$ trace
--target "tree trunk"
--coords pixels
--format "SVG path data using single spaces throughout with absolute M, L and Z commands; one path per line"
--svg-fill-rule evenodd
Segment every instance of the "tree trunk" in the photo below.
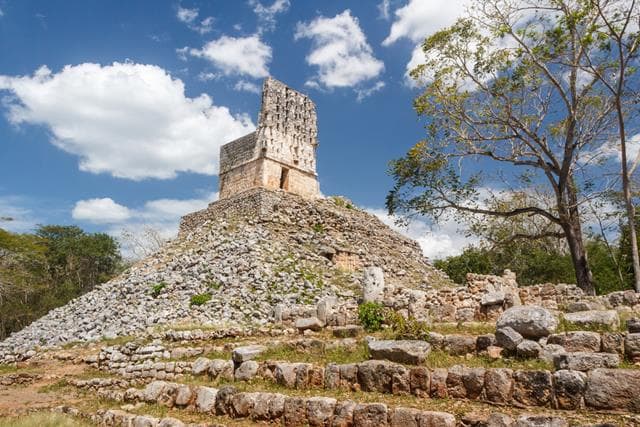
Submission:
M 570 214 L 568 218 L 569 220 L 567 224 L 563 225 L 563 229 L 566 235 L 566 239 L 568 244 L 576 277 L 576 284 L 588 295 L 595 295 L 595 289 L 592 274 L 588 262 L 587 252 L 585 247 L 579 220 L 575 215 Z

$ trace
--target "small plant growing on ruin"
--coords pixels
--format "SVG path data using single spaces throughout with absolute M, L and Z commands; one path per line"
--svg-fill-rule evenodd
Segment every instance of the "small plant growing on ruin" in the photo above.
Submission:
M 190 304 L 193 306 L 200 306 L 206 303 L 211 300 L 212 296 L 210 293 L 205 293 L 201 294 L 193 295 L 190 300 Z
M 219 290 L 222 286 L 223 285 L 219 282 L 217 281 L 213 281 L 209 283 L 208 287 L 214 290 Z
M 323 234 L 325 231 L 324 226 L 320 223 L 315 223 L 312 228 L 315 233 L 319 234 Z
M 398 312 L 389 309 L 385 314 L 385 322 L 393 332 L 393 338 L 396 339 L 424 340 L 428 339 L 429 333 L 429 327 L 427 323 L 419 320 L 412 316 L 406 318 Z
M 385 319 L 385 310 L 381 303 L 374 302 L 365 302 L 358 307 L 358 318 L 363 328 L 369 332 L 374 332 L 380 330 Z
M 154 298 L 158 297 L 167 285 L 167 283 L 165 282 L 161 282 L 159 283 L 151 286 L 151 294 Z

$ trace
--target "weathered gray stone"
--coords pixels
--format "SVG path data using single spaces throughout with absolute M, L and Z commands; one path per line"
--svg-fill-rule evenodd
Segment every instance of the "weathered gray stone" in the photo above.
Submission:
M 640 319 L 638 318 L 631 318 L 626 321 L 626 326 L 629 333 L 640 333 Z
M 337 298 L 333 297 L 324 297 L 319 300 L 316 306 L 317 315 L 316 317 L 325 325 L 331 317 L 332 314 L 337 303 Z
M 477 352 L 481 352 L 487 350 L 487 348 L 491 346 L 495 346 L 497 343 L 496 339 L 495 334 L 485 334 L 483 335 L 479 335 L 476 340 L 476 350 Z
M 574 352 L 572 353 L 565 353 L 554 356 L 554 366 L 556 370 L 567 369 L 579 371 L 587 371 L 598 368 L 615 368 L 619 366 L 620 360 L 618 354 L 608 353 Z
M 543 345 L 538 357 L 543 360 L 551 364 L 553 364 L 554 357 L 559 354 L 566 353 L 565 348 L 557 344 L 547 344 Z
M 537 358 L 542 350 L 541 346 L 535 341 L 529 340 L 524 340 L 518 344 L 516 348 L 516 352 L 519 357 L 524 358 Z
M 421 366 L 417 367 L 410 368 L 410 389 L 412 394 L 419 397 L 428 397 L 430 388 L 430 372 L 428 368 Z
M 544 308 L 536 306 L 516 306 L 508 309 L 501 315 L 497 322 L 496 329 L 501 329 L 509 326 L 525 338 L 536 339 L 547 336 L 555 331 L 558 325 L 558 321 L 554 315 L 548 310 Z
M 564 313 L 564 319 L 568 322 L 580 326 L 590 328 L 617 329 L 620 323 L 619 316 L 615 310 L 590 310 L 592 311 L 587 311 L 568 313 Z
M 601 341 L 600 334 L 596 332 L 584 331 L 575 331 L 559 334 L 553 334 L 548 337 L 547 344 L 555 344 L 560 345 L 568 352 L 599 352 L 601 347 Z
M 640 389 L 640 370 L 620 369 L 610 369 L 600 368 L 589 371 L 585 396 L 585 403 L 587 407 L 598 409 L 610 409 L 625 410 L 635 412 L 640 411 L 640 396 L 638 392 Z
M 132 425 L 132 427 L 157 427 L 159 420 L 156 418 L 150 416 L 140 415 L 134 418 Z
M 512 328 L 507 326 L 508 327 L 503 327 L 497 330 L 495 336 L 497 345 L 506 349 L 510 351 L 515 351 L 517 347 L 523 340 L 523 336 Z
M 353 427 L 353 415 L 354 411 L 357 406 L 357 403 L 352 401 L 343 401 L 337 403 L 335 408 L 334 415 L 332 423 L 332 427 Z
M 325 397 L 312 397 L 307 400 L 307 418 L 309 426 L 314 427 L 322 427 L 330 425 L 333 416 L 337 401 L 336 399 Z
M 504 292 L 500 291 L 490 292 L 483 295 L 481 299 L 481 305 L 483 306 L 496 305 L 502 305 L 506 297 Z
M 308 318 L 303 318 L 297 319 L 295 323 L 295 327 L 300 331 L 310 330 L 315 331 L 320 331 L 324 327 L 324 323 L 320 321 L 317 317 L 310 317 Z
M 440 427 L 456 427 L 456 420 L 454 415 L 448 413 L 432 411 L 421 411 L 416 415 L 416 419 L 419 427 L 427 426 Z
M 211 360 L 207 358 L 203 357 L 198 357 L 192 364 L 191 370 L 193 375 L 201 375 L 208 372 L 210 368 L 211 364 Z
M 404 366 L 391 362 L 380 360 L 371 360 L 358 364 L 357 375 L 358 383 L 363 391 L 386 393 L 410 392 L 410 387 L 409 372 Z
M 375 266 L 369 266 L 364 268 L 363 289 L 363 302 L 381 302 L 383 297 L 385 283 L 384 278 L 384 274 L 382 268 Z
M 160 427 L 184 427 L 187 425 L 180 420 L 173 418 L 168 417 L 160 420 L 157 426 Z
M 390 411 L 389 418 L 389 427 L 418 427 L 418 423 L 417 418 L 419 411 L 418 409 L 410 408 L 398 407 Z
M 513 398 L 518 403 L 528 406 L 549 406 L 553 397 L 553 386 L 551 373 L 547 371 L 538 371 L 532 370 L 530 371 L 522 370 L 514 372 L 513 377 L 514 381 Z
M 230 381 L 234 379 L 234 364 L 232 360 L 216 359 L 212 359 L 209 365 L 209 374 L 214 380 L 217 379 L 229 380 Z
M 517 420 L 514 427 L 569 427 L 568 423 L 564 418 L 542 415 L 521 415 Z
M 499 413 L 493 413 L 487 418 L 486 427 L 512 427 L 515 425 L 515 421 L 509 416 L 505 414 Z
M 370 355 L 373 359 L 384 359 L 399 363 L 412 364 L 422 364 L 425 360 L 430 351 L 431 347 L 429 343 L 425 341 L 413 340 L 371 340 L 367 342 Z
M 626 357 L 632 361 L 636 361 L 640 360 L 640 333 L 630 333 L 625 337 L 624 344 L 624 348 Z
M 624 349 L 625 337 L 622 333 L 610 332 L 603 332 L 601 335 L 601 348 L 602 352 L 612 353 L 616 353 L 622 356 L 624 355 Z
M 195 395 L 196 393 L 195 407 L 198 412 L 207 413 L 211 413 L 215 410 L 216 404 L 216 398 L 218 390 L 214 388 L 200 386 L 196 388 Z
M 235 348 L 232 353 L 232 358 L 235 363 L 242 363 L 251 360 L 253 360 L 268 348 L 262 345 L 250 345 L 248 346 L 243 346 Z
M 446 352 L 452 355 L 459 355 L 474 354 L 476 350 L 476 338 L 473 336 L 458 335 L 454 334 L 455 335 L 446 335 L 444 339 L 444 348 Z
M 559 370 L 553 373 L 554 379 L 555 396 L 558 408 L 563 409 L 572 410 L 581 409 L 584 405 L 584 394 L 586 389 L 587 377 L 585 373 L 577 371 L 567 370 Z
M 175 405 L 181 407 L 188 406 L 191 402 L 191 401 L 194 396 L 194 394 L 190 387 L 185 385 L 183 385 L 178 387 L 175 399 Z
M 142 394 L 142 397 L 145 402 L 152 403 L 156 403 L 156 402 L 168 385 L 168 383 L 164 381 L 153 381 L 146 386 Z
M 235 371 L 234 375 L 236 381 L 249 381 L 255 377 L 259 369 L 259 365 L 256 361 L 252 360 L 248 360 L 240 364 Z
M 284 410 L 284 404 L 286 396 L 276 393 L 255 393 L 253 410 L 251 416 L 252 420 L 267 420 L 267 421 L 279 419 L 282 417 Z
M 257 393 L 240 392 L 235 394 L 231 397 L 231 416 L 234 418 L 248 418 L 252 414 L 255 403 Z
M 513 372 L 511 369 L 503 368 L 496 368 L 494 369 L 487 369 L 485 375 L 485 391 L 487 399 L 491 402 L 498 403 L 507 403 L 511 401 L 513 389 Z
M 287 397 L 284 402 L 283 419 L 283 426 L 303 426 L 307 425 L 307 420 L 306 416 L 307 412 L 307 403 L 306 399 L 297 397 Z
M 353 412 L 353 427 L 381 427 L 388 426 L 388 415 L 387 417 L 388 410 L 386 405 L 381 403 L 373 403 L 369 404 L 358 404 Z

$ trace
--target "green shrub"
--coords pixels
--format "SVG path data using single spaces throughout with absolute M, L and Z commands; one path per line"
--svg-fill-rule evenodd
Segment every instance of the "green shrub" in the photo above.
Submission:
M 323 234 L 325 231 L 324 226 L 320 223 L 315 223 L 312 228 L 315 233 L 319 234 Z
M 190 304 L 193 306 L 194 305 L 199 306 L 204 304 L 211 300 L 212 296 L 210 293 L 205 293 L 201 294 L 193 295 L 190 300 Z
M 208 287 L 215 290 L 219 290 L 222 286 L 221 282 L 213 281 L 209 283 Z
M 429 325 L 425 322 L 419 321 L 412 316 L 406 318 L 397 312 L 396 311 L 388 310 L 385 314 L 385 322 L 393 332 L 393 339 L 426 340 L 429 336 Z
M 159 283 L 151 286 L 151 294 L 154 298 L 158 297 L 167 285 L 167 283 L 165 282 L 161 282 Z
M 380 330 L 385 319 L 385 310 L 381 303 L 374 302 L 368 302 L 361 304 L 358 308 L 358 319 L 365 330 L 372 332 Z

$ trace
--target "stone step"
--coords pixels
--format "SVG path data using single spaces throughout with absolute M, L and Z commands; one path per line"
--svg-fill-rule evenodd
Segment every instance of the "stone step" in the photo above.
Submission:
M 533 426 L 562 426 L 577 425 L 584 426 L 605 421 L 614 422 L 631 420 L 637 419 L 627 416 L 605 416 L 595 415 L 589 419 L 584 413 L 539 412 L 528 410 L 508 410 L 509 414 L 498 414 L 493 406 L 469 403 L 454 413 L 440 410 L 443 406 L 454 408 L 453 402 L 441 401 L 417 401 L 415 407 L 405 406 L 394 401 L 377 401 L 369 399 L 362 402 L 327 396 L 315 396 L 268 391 L 242 391 L 232 386 L 216 388 L 206 386 L 155 381 L 147 385 L 144 389 L 112 390 L 101 390 L 98 396 L 131 404 L 139 402 L 192 412 L 228 417 L 232 419 L 249 419 L 256 422 L 280 423 L 286 426 L 390 426 L 394 427 L 423 426 L 451 427 L 458 426 L 497 426 L 502 425 Z

